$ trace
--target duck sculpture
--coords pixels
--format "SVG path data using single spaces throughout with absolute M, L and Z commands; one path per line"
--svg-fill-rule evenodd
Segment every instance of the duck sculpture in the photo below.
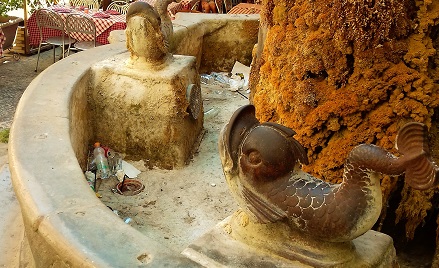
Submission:
M 256 119 L 254 106 L 246 105 L 237 110 L 220 134 L 219 147 L 225 177 L 232 193 L 242 209 L 252 221 L 261 224 L 283 222 L 292 229 L 296 230 L 308 237 L 313 237 L 319 241 L 338 242 L 351 241 L 371 229 L 380 215 L 382 204 L 382 197 L 378 173 L 393 175 L 405 174 L 405 181 L 415 189 L 427 189 L 436 185 L 439 168 L 430 158 L 427 140 L 427 127 L 420 123 L 412 122 L 404 125 L 397 135 L 396 147 L 401 156 L 398 157 L 375 145 L 363 144 L 356 146 L 350 153 L 345 162 L 342 183 L 336 184 L 323 181 L 301 170 L 301 164 L 308 164 L 307 154 L 304 149 L 294 137 L 295 132 L 287 127 L 271 122 L 261 123 Z
M 170 49 L 170 44 L 172 40 L 173 36 L 173 26 L 170 15 L 169 14 L 168 7 L 170 3 L 175 2 L 174 0 L 157 0 L 154 4 L 154 8 L 157 12 L 161 20 L 161 22 L 160 27 L 165 39 L 165 44 L 168 50 Z
M 171 57 L 169 50 L 169 42 L 168 37 L 169 33 L 164 30 L 169 26 L 166 21 L 163 24 L 161 16 L 154 7 L 145 2 L 138 1 L 131 4 L 126 14 L 127 26 L 125 31 L 127 42 L 126 40 L 127 49 L 131 52 L 130 62 L 134 65 L 137 63 L 148 63 L 155 67 L 160 66 Z M 162 1 L 157 7 L 161 7 Z M 172 22 L 171 24 L 171 33 L 172 31 Z

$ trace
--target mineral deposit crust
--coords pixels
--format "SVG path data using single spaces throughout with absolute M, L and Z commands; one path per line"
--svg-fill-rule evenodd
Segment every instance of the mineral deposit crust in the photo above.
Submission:
M 260 121 L 272 121 L 288 126 L 297 132 L 295 138 L 306 147 L 310 163 L 303 170 L 328 181 L 337 182 L 342 176 L 343 161 L 354 146 L 363 143 L 372 143 L 394 152 L 394 143 L 398 129 L 410 120 L 424 123 L 430 128 L 432 152 L 437 151 L 437 117 L 435 113 L 439 104 L 439 75 L 437 67 L 439 59 L 437 51 L 439 47 L 439 1 L 434 1 L 384 0 L 370 1 L 362 0 L 308 1 L 264 0 L 261 21 L 259 47 L 264 44 L 255 56 L 251 76 L 252 100 Z M 423 193 L 403 187 L 402 198 L 397 210 L 397 220 L 406 219 L 406 235 L 413 238 L 416 228 L 424 219 L 430 209 L 434 190 Z M 396 188 L 397 178 L 383 177 L 381 181 L 385 203 Z

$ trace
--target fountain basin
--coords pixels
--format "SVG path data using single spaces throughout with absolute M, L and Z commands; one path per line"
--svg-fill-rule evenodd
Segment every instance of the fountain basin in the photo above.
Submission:
M 22 258 L 30 265 L 38 267 L 69 267 L 73 266 L 90 267 L 102 267 L 171 266 L 197 267 L 199 265 L 184 257 L 169 250 L 165 245 L 146 236 L 123 222 L 102 203 L 89 188 L 84 176 L 88 146 L 95 138 L 93 131 L 93 116 L 88 99 L 92 75 L 91 66 L 104 60 L 126 52 L 125 43 L 116 43 L 75 54 L 53 65 L 41 73 L 29 86 L 20 100 L 11 130 L 9 148 L 9 160 L 13 186 L 20 205 L 25 228 L 25 238 Z M 203 37 L 211 41 L 211 36 L 226 35 L 220 31 L 227 31 L 240 25 L 258 25 L 258 16 L 238 15 L 228 16 L 189 14 L 182 14 L 173 22 L 182 26 L 176 27 L 176 36 L 180 36 L 174 50 L 186 55 L 203 55 Z M 215 63 L 214 56 L 203 62 L 202 57 L 196 57 L 200 72 L 219 66 L 218 70 L 230 68 L 227 63 L 237 61 L 242 56 L 251 59 L 251 50 L 244 51 L 241 46 L 239 55 L 230 52 L 217 54 L 218 57 L 228 56 L 227 60 L 221 59 L 222 64 Z M 236 46 L 236 42 L 242 42 L 242 35 L 229 35 L 230 46 Z M 257 35 L 250 41 L 248 37 L 245 42 L 256 43 Z

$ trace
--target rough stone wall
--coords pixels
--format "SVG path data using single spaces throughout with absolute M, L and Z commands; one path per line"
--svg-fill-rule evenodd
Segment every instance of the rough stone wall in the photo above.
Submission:
M 203 36 L 202 53 L 201 58 L 200 73 L 209 73 L 213 71 L 230 71 L 233 67 L 234 63 L 238 61 L 246 65 L 250 65 L 252 58 L 251 52 L 253 47 L 257 41 L 258 29 L 258 21 L 249 21 L 251 20 L 240 23 L 227 23 L 219 30 Z M 239 39 L 235 37 L 239 35 Z M 234 40 L 230 41 L 232 37 Z
M 263 11 L 261 15 L 261 26 L 264 43 L 262 53 L 257 53 L 252 65 L 251 78 L 252 101 L 256 108 L 258 118 L 262 121 L 273 121 L 290 127 L 297 132 L 296 137 L 307 150 L 310 163 L 305 170 L 320 178 L 334 182 L 341 182 L 343 162 L 352 148 L 360 143 L 373 143 L 393 152 L 397 131 L 408 121 L 424 122 L 433 132 L 437 131 L 434 115 L 439 103 L 439 53 L 439 0 L 416 1 L 412 0 L 299 0 L 295 1 L 281 0 L 263 0 Z M 402 198 L 397 211 L 397 220 L 405 219 L 407 237 L 413 237 L 416 228 L 423 220 L 430 209 L 434 191 L 420 192 L 403 186 Z M 390 194 L 396 190 L 397 178 L 383 177 L 382 184 L 385 205 Z M 432 139 L 433 151 L 439 148 Z

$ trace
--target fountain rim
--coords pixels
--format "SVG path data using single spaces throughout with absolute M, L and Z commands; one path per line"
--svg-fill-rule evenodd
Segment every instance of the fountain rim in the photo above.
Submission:
M 47 257 L 50 264 L 62 260 L 67 260 L 85 267 L 105 266 L 109 267 L 124 264 L 137 266 L 141 264 L 138 258 L 144 254 L 149 256 L 158 254 L 164 247 L 123 222 L 101 202 L 87 184 L 83 173 L 77 161 L 71 141 L 70 124 L 70 109 L 73 93 L 79 80 L 89 75 L 91 65 L 107 58 L 127 51 L 124 44 L 114 44 L 75 54 L 51 66 L 39 75 L 28 87 L 19 103 L 10 134 L 9 155 L 12 183 L 21 208 L 27 238 L 31 248 L 38 246 L 42 252 L 52 252 L 43 256 L 36 256 L 36 251 L 32 252 L 37 263 Z M 57 75 L 60 70 L 68 70 L 68 75 L 61 76 Z M 105 249 L 105 252 L 95 252 L 93 248 Z M 44 109 L 49 101 L 50 109 Z M 38 155 L 27 153 L 38 151 Z M 131 243 L 122 243 L 128 239 Z
M 133 267 L 147 265 L 198 267 L 199 265 L 180 254 L 176 254 L 164 245 L 148 237 L 125 223 L 99 200 L 86 182 L 84 174 L 79 165 L 72 142 L 72 114 L 71 110 L 77 88 L 86 85 L 91 77 L 90 67 L 94 64 L 127 51 L 124 41 L 74 54 L 50 66 L 31 82 L 20 100 L 10 133 L 9 152 L 9 162 L 13 187 L 20 205 L 28 246 L 37 267 L 45 267 L 55 264 L 86 267 Z M 247 15 L 219 16 L 184 14 L 178 22 L 180 32 L 203 25 L 202 29 L 204 36 L 226 24 L 229 17 L 235 20 L 259 20 L 259 15 L 251 16 Z M 213 20 L 212 27 L 206 27 L 206 20 Z

